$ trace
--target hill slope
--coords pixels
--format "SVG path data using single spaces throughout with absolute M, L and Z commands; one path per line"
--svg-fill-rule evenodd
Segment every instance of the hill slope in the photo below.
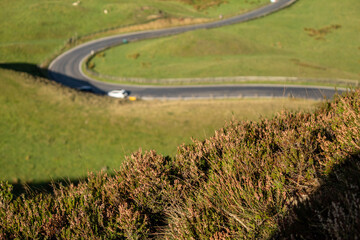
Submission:
M 264 119 L 260 122 L 233 122 L 207 140 L 179 147 L 177 156 L 173 158 L 161 156 L 152 151 L 134 153 L 117 173 L 112 176 L 104 174 L 90 175 L 86 181 L 66 187 L 55 186 L 53 194 L 34 193 L 27 197 L 12 199 L 11 186 L 1 182 L 0 201 L 0 238 L 61 238 L 65 239 L 94 238 L 116 239 L 131 238 L 143 239 L 153 237 L 176 239 L 185 239 L 282 238 L 315 236 L 321 239 L 327 238 L 334 239 L 339 236 L 351 239 L 359 237 L 360 165 L 360 90 L 356 90 L 325 105 L 314 113 L 284 113 L 272 119 Z
M 109 49 L 92 60 L 94 70 L 105 75 L 125 77 L 160 78 L 182 78 L 236 76 L 281 76 L 331 79 L 340 78 L 360 80 L 359 62 L 360 46 L 354 39 L 360 39 L 360 19 L 357 15 L 360 11 L 360 2 L 356 0 L 341 1 L 333 0 L 300 0 L 288 8 L 266 17 L 245 23 L 224 27 L 218 29 L 202 30 L 164 38 L 142 41 Z M 331 82 L 310 82 L 305 84 L 331 84 Z
M 85 177 L 89 171 L 99 171 L 104 168 L 110 170 L 117 169 L 123 161 L 125 156 L 137 151 L 140 147 L 144 150 L 156 149 L 159 153 L 172 156 L 176 154 L 176 146 L 183 143 L 191 143 L 190 137 L 201 139 L 213 135 L 214 131 L 233 118 L 240 119 L 257 120 L 260 115 L 269 117 L 285 108 L 294 110 L 303 109 L 313 109 L 315 101 L 280 99 L 245 100 L 173 101 L 140 101 L 134 102 L 122 101 L 80 92 L 56 85 L 45 79 L 0 69 L 0 89 L 5 89 L 0 96 L 0 173 L 0 180 L 6 180 L 15 183 L 36 183 L 47 182 L 53 179 L 75 179 Z M 213 114 L 214 109 L 218 109 L 217 114 Z M 35 69 L 28 66 L 30 71 Z
M 218 18 L 219 14 L 232 15 L 255 8 L 269 2 L 265 0 L 250 1 L 244 0 L 229 0 L 219 6 L 211 7 L 203 11 L 195 10 L 193 6 L 182 1 L 174 0 L 123 0 L 119 1 L 107 0 L 88 0 L 84 1 L 70 0 L 57 1 L 39 0 L 28 1 L 24 0 L 1 0 L 0 5 L 0 62 L 23 62 L 39 64 L 60 53 L 61 49 L 68 44 L 73 44 L 79 37 L 108 29 L 116 29 L 122 27 L 155 22 L 157 27 L 170 26 L 183 23 L 181 20 L 186 19 L 190 22 L 195 19 L 209 20 Z M 195 6 L 207 6 L 209 1 L 196 1 Z M 225 2 L 217 0 L 212 2 Z

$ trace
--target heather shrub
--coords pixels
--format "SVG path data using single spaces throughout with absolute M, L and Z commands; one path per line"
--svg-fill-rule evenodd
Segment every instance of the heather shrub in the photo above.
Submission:
M 91 239 L 104 238 L 108 239 L 129 238 L 140 238 L 147 234 L 147 218 L 124 200 L 126 196 L 121 197 L 113 202 L 112 191 L 117 190 L 115 186 L 107 185 L 109 178 L 106 174 L 99 174 L 98 176 L 90 175 L 86 182 L 82 182 L 77 186 L 72 185 L 65 187 L 64 186 L 54 187 L 53 195 L 35 194 L 31 197 L 26 199 L 23 195 L 15 200 L 5 205 L 3 204 L 0 209 L 2 220 L 0 224 L 0 235 L 1 239 L 41 239 L 45 238 L 56 239 Z
M 157 154 L 153 151 L 147 152 L 143 154 L 141 151 L 133 154 L 123 166 L 120 171 L 116 172 L 115 176 L 110 181 L 112 185 L 116 186 L 117 190 L 116 194 L 112 193 L 112 198 L 117 199 L 121 196 L 127 196 L 126 201 L 132 205 L 144 215 L 145 215 L 150 223 L 150 227 L 152 231 L 166 224 L 164 209 L 168 207 L 170 200 L 173 196 L 167 191 L 171 191 L 174 178 L 173 171 L 171 165 L 171 159 L 168 157 L 164 157 Z
M 337 239 L 342 236 L 359 237 L 359 193 L 360 111 L 360 90 L 356 90 L 325 104 L 314 113 L 282 113 L 272 119 L 264 119 L 258 122 L 232 122 L 205 141 L 194 140 L 193 144 L 180 146 L 176 158 L 162 156 L 153 151 L 145 152 L 139 151 L 130 156 L 121 168 L 112 176 L 102 173 L 89 175 L 86 181 L 66 186 L 53 184 L 53 193 L 34 193 L 27 196 L 13 197 L 11 184 L 0 183 L 0 239 L 26 239 L 30 238 L 51 239 L 141 239 L 154 238 L 177 239 L 231 239 L 286 238 L 306 237 L 305 231 L 321 238 Z
M 277 239 L 358 239 L 360 235 L 360 177 L 360 154 L 355 154 L 343 164 L 338 165 L 325 179 L 321 187 L 311 195 L 309 201 L 305 201 L 297 206 L 292 207 L 289 212 L 280 222 L 280 229 L 272 238 Z
M 290 207 L 308 199 L 310 194 L 318 188 L 323 179 L 334 167 L 359 150 L 360 141 L 359 126 L 359 90 L 344 97 L 339 97 L 313 114 L 303 113 L 284 113 L 271 120 L 264 120 L 259 123 L 233 123 L 216 133 L 214 137 L 203 142 L 196 142 L 191 146 L 183 146 L 175 160 L 182 172 L 182 178 L 196 188 L 188 193 L 192 201 L 175 210 L 170 209 L 170 226 L 169 235 L 173 238 L 179 236 L 196 238 L 203 237 L 203 223 L 206 218 L 217 219 L 217 228 L 212 231 L 208 228 L 206 239 L 218 236 L 219 232 L 238 238 L 266 238 L 271 236 L 278 227 L 279 218 L 285 215 Z M 194 215 L 202 221 L 194 221 L 194 218 L 184 217 Z M 202 211 L 204 205 L 207 206 L 206 211 Z

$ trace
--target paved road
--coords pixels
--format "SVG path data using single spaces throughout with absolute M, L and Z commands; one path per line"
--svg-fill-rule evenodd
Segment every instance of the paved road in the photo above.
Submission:
M 110 90 L 123 88 L 131 92 L 131 95 L 137 96 L 141 98 L 207 98 L 230 97 L 282 97 L 291 96 L 305 98 L 313 98 L 317 99 L 325 97 L 330 98 L 335 93 L 334 89 L 314 87 L 302 87 L 258 85 L 230 85 L 174 87 L 162 87 L 140 86 L 113 84 L 97 81 L 92 79 L 84 74 L 81 69 L 82 63 L 94 52 L 123 43 L 124 39 L 129 42 L 146 39 L 178 34 L 199 29 L 209 29 L 238 23 L 261 17 L 284 8 L 295 2 L 297 0 L 279 0 L 278 2 L 270 4 L 253 11 L 227 19 L 208 23 L 157 30 L 138 32 L 113 36 L 96 40 L 83 44 L 68 51 L 56 58 L 49 66 L 49 74 L 52 79 L 65 85 L 74 88 L 86 85 L 91 85 L 97 93 L 103 94 Z

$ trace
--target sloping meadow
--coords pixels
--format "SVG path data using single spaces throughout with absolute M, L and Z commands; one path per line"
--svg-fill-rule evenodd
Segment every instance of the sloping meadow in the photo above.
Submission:
M 233 122 L 215 133 L 213 137 L 202 142 L 194 140 L 194 144 L 179 146 L 177 156 L 172 159 L 152 152 L 135 152 L 112 177 L 102 173 L 90 174 L 86 181 L 66 186 L 54 184 L 53 193 L 32 192 L 15 198 L 11 192 L 12 186 L 1 182 L 0 203 L 0 239 L 26 238 L 69 239 L 145 239 L 149 238 L 172 239 L 250 239 L 306 237 L 309 233 L 322 239 L 349 238 L 359 237 L 360 213 L 360 165 L 359 161 L 360 143 L 360 89 L 335 98 L 332 102 L 326 103 L 314 113 L 293 113 L 285 112 L 272 119 L 264 119 L 259 122 Z

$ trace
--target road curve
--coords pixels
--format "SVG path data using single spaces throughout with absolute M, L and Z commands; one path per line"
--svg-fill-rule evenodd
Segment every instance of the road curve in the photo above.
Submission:
M 97 81 L 85 75 L 81 69 L 82 64 L 91 54 L 100 50 L 121 44 L 125 39 L 129 42 L 178 34 L 199 29 L 207 29 L 219 27 L 242 22 L 261 17 L 284 8 L 295 2 L 297 0 L 280 0 L 275 3 L 270 4 L 250 12 L 230 18 L 213 22 L 195 25 L 177 27 L 165 29 L 146 31 L 117 35 L 96 40 L 80 45 L 64 53 L 51 62 L 48 69 L 49 75 L 51 79 L 69 87 L 75 88 L 86 85 L 90 85 L 94 88 L 96 93 L 103 94 L 111 90 L 116 89 L 123 88 L 131 92 L 131 95 L 146 99 L 166 98 L 169 99 L 176 98 L 180 99 L 195 98 L 213 98 L 236 97 L 285 97 L 290 96 L 300 98 L 309 98 L 316 99 L 331 98 L 335 92 L 334 88 L 293 86 L 265 85 L 238 85 L 194 86 L 159 87 L 151 86 L 141 86 L 114 84 Z

